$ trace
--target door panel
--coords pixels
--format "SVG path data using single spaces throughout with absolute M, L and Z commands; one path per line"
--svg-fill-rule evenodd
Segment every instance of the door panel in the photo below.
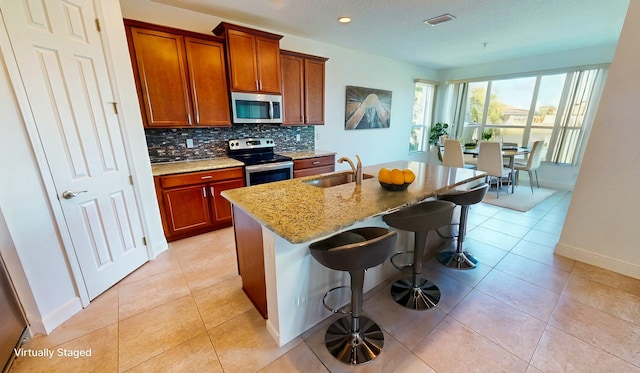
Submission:
M 95 297 L 148 260 L 143 237 L 142 226 L 133 189 L 118 117 L 114 109 L 114 100 L 101 37 L 95 25 L 97 17 L 93 2 L 89 0 L 76 0 L 39 2 L 23 0 L 2 2 L 4 19 L 29 104 L 21 109 L 24 115 L 33 117 L 41 145 L 58 195 L 65 222 L 59 222 L 59 229 L 68 230 L 90 299 Z M 68 199 L 62 197 L 64 191 L 80 192 L 75 196 Z
M 229 30 L 227 34 L 228 55 L 230 63 L 231 90 L 248 91 L 253 92 L 258 90 L 257 83 L 258 78 L 257 73 L 257 67 L 255 43 L 255 36 L 239 31 L 233 30 Z
M 306 91 L 305 98 L 306 124 L 319 125 L 324 124 L 324 76 L 325 66 L 324 62 L 307 59 L 305 61 L 305 87 Z
M 260 92 L 281 93 L 281 75 L 280 64 L 279 41 L 260 37 L 256 37 L 257 64 L 258 68 L 258 78 L 260 81 Z
M 199 125 L 231 126 L 229 99 L 229 93 L 227 87 L 227 78 L 226 74 L 223 44 L 210 41 L 186 37 L 185 42 L 194 112 L 194 124 Z
M 210 185 L 211 190 L 210 191 L 212 198 L 212 209 L 214 217 L 214 224 L 230 223 L 232 220 L 232 210 L 231 203 L 220 195 L 222 191 L 232 189 L 244 187 L 244 179 L 239 180 L 234 180 L 214 183 Z
M 207 227 L 211 225 L 211 217 L 209 211 L 206 185 L 197 185 L 195 186 L 181 187 L 163 191 L 163 199 L 168 219 L 167 223 L 171 234 L 176 234 Z
M 135 47 L 135 54 L 139 75 L 139 82 L 142 92 L 147 121 L 147 125 L 151 127 L 165 127 L 169 125 L 178 126 L 190 126 L 192 122 L 185 63 L 184 40 L 182 36 L 159 31 L 131 28 L 132 39 Z

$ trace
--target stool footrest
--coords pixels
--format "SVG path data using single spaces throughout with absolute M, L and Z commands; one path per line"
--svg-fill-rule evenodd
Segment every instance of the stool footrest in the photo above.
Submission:
M 348 301 L 344 306 L 336 308 L 331 306 L 327 304 L 327 300 L 329 296 L 333 293 L 334 294 L 338 293 L 347 289 L 349 290 L 349 297 L 346 299 L 350 299 L 351 291 L 350 286 L 339 286 L 331 289 L 324 294 L 322 301 L 324 307 L 331 312 L 334 313 L 351 314 L 351 305 Z
M 404 270 L 412 267 L 413 265 L 414 251 L 400 251 L 391 256 L 390 261 L 395 268 L 399 270 Z M 406 257 L 410 260 L 402 260 Z

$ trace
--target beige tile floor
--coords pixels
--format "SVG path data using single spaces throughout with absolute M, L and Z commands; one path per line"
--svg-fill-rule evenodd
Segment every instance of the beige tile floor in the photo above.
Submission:
M 559 236 L 570 196 L 559 192 L 525 214 L 484 204 L 472 207 L 466 248 L 481 261 L 475 270 L 461 271 L 445 268 L 432 259 L 425 265 L 425 274 L 443 290 L 443 296 L 437 308 L 422 312 L 406 310 L 390 300 L 388 283 L 367 294 L 363 310 L 384 329 L 385 343 L 383 353 L 369 364 L 355 368 L 340 364 L 329 355 L 323 343 L 324 332 L 332 317 L 280 349 L 266 332 L 264 321 L 244 295 L 236 271 L 233 232 L 227 229 L 171 243 L 169 250 L 139 269 L 93 301 L 91 305 L 46 336 L 35 336 L 25 347 L 35 349 L 39 348 L 92 349 L 91 358 L 18 358 L 11 372 L 305 372 L 553 372 L 640 372 L 640 281 L 554 255 L 553 250 Z

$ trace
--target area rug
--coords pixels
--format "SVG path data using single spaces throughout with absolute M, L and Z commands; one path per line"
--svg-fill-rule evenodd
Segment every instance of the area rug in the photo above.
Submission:
M 490 204 L 515 210 L 525 212 L 531 209 L 558 191 L 554 190 L 534 187 L 534 193 L 532 194 L 529 185 L 521 185 L 515 188 L 515 192 L 512 194 L 506 194 L 506 188 L 503 188 L 498 199 L 496 199 L 496 195 L 495 188 L 491 188 L 484 197 L 483 202 Z

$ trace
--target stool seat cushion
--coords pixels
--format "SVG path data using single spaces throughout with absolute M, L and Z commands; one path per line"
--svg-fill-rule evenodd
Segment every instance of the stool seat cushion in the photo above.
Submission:
M 311 255 L 320 263 L 325 266 L 332 269 L 342 271 L 359 271 L 376 266 L 384 262 L 390 255 L 393 251 L 397 235 L 396 232 L 380 227 L 364 227 L 342 232 L 320 241 L 312 243 L 309 247 Z
M 402 209 L 396 212 L 385 215 L 383 219 L 388 225 L 402 230 L 414 232 L 427 232 L 445 225 L 450 225 L 455 204 L 448 201 L 436 200 L 425 202 Z
M 455 191 L 450 193 L 443 194 L 438 196 L 438 199 L 452 202 L 456 204 L 456 205 L 467 206 L 475 204 L 481 202 L 487 192 L 489 185 L 485 183 L 483 183 L 468 190 L 459 191 Z

